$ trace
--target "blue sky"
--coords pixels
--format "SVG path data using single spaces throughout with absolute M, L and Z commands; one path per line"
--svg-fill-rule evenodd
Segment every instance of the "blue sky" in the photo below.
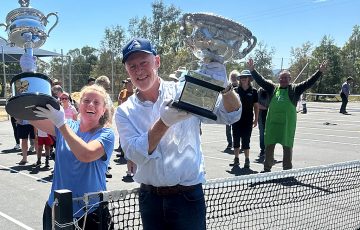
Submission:
M 324 35 L 330 35 L 338 46 L 343 46 L 352 33 L 353 26 L 360 23 L 360 1 L 356 0 L 250 0 L 246 1 L 240 0 L 163 0 L 166 5 L 172 4 L 185 12 L 209 12 L 217 14 L 241 23 L 251 30 L 255 36 L 269 47 L 274 47 L 276 51 L 274 58 L 274 68 L 280 68 L 282 57 L 284 61 L 283 67 L 287 69 L 289 60 L 291 47 L 295 48 L 310 40 L 314 45 L 318 45 Z M 46 42 L 41 48 L 59 52 L 63 49 L 64 53 L 71 49 L 78 48 L 88 45 L 97 48 L 103 38 L 105 28 L 120 25 L 126 29 L 130 18 L 137 16 L 151 16 L 151 0 L 124 1 L 120 0 L 96 0 L 92 1 L 78 0 L 31 0 L 30 5 L 46 14 L 53 12 L 58 12 L 59 18 L 59 24 L 54 28 Z M 14 9 L 19 7 L 18 0 L 1 0 L 0 17 L 0 23 L 5 22 L 7 13 Z M 1 27 L 0 36 L 7 38 L 7 34 L 3 31 L 4 27 Z M 47 30 L 51 26 L 55 18 L 51 18 Z

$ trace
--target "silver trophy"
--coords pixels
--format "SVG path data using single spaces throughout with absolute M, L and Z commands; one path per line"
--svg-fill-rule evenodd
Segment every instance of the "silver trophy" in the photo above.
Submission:
M 200 68 L 197 70 L 189 71 L 179 80 L 182 85 L 182 90 L 177 95 L 173 103 L 173 106 L 210 119 L 216 120 L 217 118 L 213 111 L 219 94 L 227 84 L 226 75 L 224 83 L 224 78 L 219 78 L 208 74 L 207 67 L 209 63 L 217 62 L 223 64 L 231 60 L 238 60 L 243 58 L 255 47 L 257 40 L 247 28 L 238 23 L 226 18 L 212 14 L 204 13 L 188 13 L 183 15 L 182 19 L 181 32 L 184 37 L 185 42 L 199 61 Z
M 9 12 L 6 18 L 6 24 L 2 23 L 0 27 L 3 26 L 8 34 L 8 39 L 6 39 L 10 45 L 24 48 L 25 53 L 33 56 L 33 49 L 42 46 L 45 42 L 51 31 L 58 23 L 58 17 L 56 13 L 50 13 L 46 15 L 40 11 L 29 6 L 29 0 L 19 0 L 20 7 Z M 55 108 L 59 109 L 59 105 L 56 99 L 51 96 L 51 82 L 50 78 L 43 74 L 31 72 L 24 72 L 13 77 L 10 83 L 12 92 L 12 97 L 7 102 L 5 109 L 10 115 L 16 118 L 28 120 L 33 120 L 44 119 L 36 117 L 33 111 L 37 105 L 43 107 L 47 104 L 51 104 Z M 46 28 L 50 16 L 56 17 L 56 21 L 47 33 Z

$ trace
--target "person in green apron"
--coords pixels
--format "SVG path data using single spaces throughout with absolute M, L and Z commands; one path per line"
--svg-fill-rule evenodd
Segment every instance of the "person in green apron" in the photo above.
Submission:
M 287 170 L 292 168 L 292 156 L 296 125 L 297 116 L 296 109 L 297 102 L 299 101 L 301 94 L 312 86 L 321 77 L 327 66 L 327 61 L 323 61 L 320 65 L 318 70 L 310 77 L 305 81 L 295 84 L 291 84 L 291 76 L 289 70 L 284 70 L 279 73 L 279 84 L 276 84 L 270 80 L 267 80 L 256 71 L 253 59 L 249 59 L 248 64 L 252 76 L 259 86 L 263 88 L 268 92 L 271 99 L 269 104 L 265 127 L 265 132 L 264 136 L 265 142 L 265 153 L 264 172 L 270 172 L 274 162 L 274 150 L 277 143 L 281 144 L 283 147 L 283 169 Z

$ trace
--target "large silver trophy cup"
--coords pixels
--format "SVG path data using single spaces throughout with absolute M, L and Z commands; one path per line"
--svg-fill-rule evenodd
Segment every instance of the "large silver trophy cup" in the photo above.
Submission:
M 45 15 L 40 11 L 29 6 L 29 0 L 19 0 L 20 7 L 9 12 L 6 18 L 6 24 L 2 23 L 0 27 L 3 26 L 8 34 L 8 40 L 6 39 L 10 45 L 23 48 L 26 54 L 33 56 L 33 49 L 42 46 L 45 42 L 50 32 L 56 25 L 58 21 L 58 17 L 55 12 Z M 43 74 L 32 72 L 24 72 L 13 77 L 10 83 L 12 93 L 12 97 L 7 101 L 6 108 L 7 113 L 16 118 L 28 120 L 35 120 L 44 119 L 36 117 L 33 111 L 36 106 L 40 106 L 45 107 L 46 104 L 51 104 L 54 108 L 59 109 L 59 105 L 56 99 L 51 96 L 51 82 L 50 78 Z M 46 28 L 49 16 L 55 16 L 56 20 L 53 26 L 46 33 Z
M 217 62 L 223 64 L 231 60 L 236 60 L 244 58 L 256 45 L 257 40 L 247 28 L 236 22 L 217 15 L 204 13 L 188 13 L 183 15 L 182 19 L 181 32 L 185 39 L 185 42 L 199 61 L 200 69 L 188 72 L 179 80 L 182 85 L 182 91 L 178 93 L 173 103 L 173 106 L 210 119 L 216 120 L 217 118 L 213 111 L 219 94 L 228 83 L 226 79 L 226 71 L 225 74 L 225 80 L 210 75 L 206 69 L 209 63 Z

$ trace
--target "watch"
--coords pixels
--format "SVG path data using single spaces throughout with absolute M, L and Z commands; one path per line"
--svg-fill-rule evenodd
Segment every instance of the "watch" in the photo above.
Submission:
M 225 88 L 225 89 L 221 91 L 221 95 L 222 93 L 223 95 L 227 93 L 232 90 L 233 90 L 233 86 L 232 83 L 228 83 L 230 84 L 226 87 Z

